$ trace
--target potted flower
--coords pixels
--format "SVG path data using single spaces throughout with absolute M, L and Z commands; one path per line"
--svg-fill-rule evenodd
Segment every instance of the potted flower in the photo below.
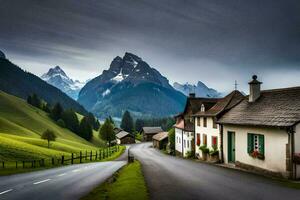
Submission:
M 206 145 L 203 145 L 198 148 L 201 150 L 202 154 L 202 158 L 203 160 L 207 160 L 207 155 L 209 154 L 209 150 Z
M 251 157 L 261 159 L 259 160 L 264 160 L 265 158 L 265 156 L 257 150 L 255 150 L 251 152 L 250 155 Z
M 218 162 L 219 160 L 219 150 L 218 150 L 216 145 L 214 145 L 212 149 L 212 151 L 211 149 L 209 153 L 210 157 L 210 161 L 213 162 Z

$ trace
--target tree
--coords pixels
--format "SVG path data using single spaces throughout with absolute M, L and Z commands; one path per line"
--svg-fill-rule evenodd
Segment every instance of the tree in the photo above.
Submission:
M 97 118 L 94 129 L 98 131 L 101 125 L 98 119 Z
M 51 113 L 51 107 L 48 103 L 44 103 L 42 107 L 43 110 L 48 113 Z
M 108 118 L 110 122 L 114 127 L 115 125 L 115 124 L 113 119 L 110 115 L 109 118 Z
M 65 128 L 66 127 L 65 122 L 61 119 L 60 118 L 57 122 L 57 123 L 60 127 Z
M 62 114 L 62 117 L 61 118 L 65 123 L 66 128 L 67 128 L 73 132 L 76 133 L 78 133 L 79 126 L 79 122 L 78 118 L 76 114 L 72 109 L 67 109 L 69 110 L 65 110 Z
M 106 119 L 104 123 L 101 127 L 99 131 L 100 136 L 101 138 L 109 143 L 109 147 L 111 145 L 111 141 L 115 139 L 115 136 L 114 127 L 111 123 L 109 119 Z
M 139 132 L 141 132 L 143 127 L 145 126 L 145 124 L 143 120 L 141 119 L 137 119 L 135 123 L 135 130 Z
M 87 140 L 88 141 L 90 141 L 92 139 L 93 135 L 93 129 L 89 121 L 88 117 L 84 117 L 81 121 L 79 126 L 79 130 L 78 132 L 80 137 L 81 137 Z
M 175 153 L 175 129 L 173 128 L 171 128 L 168 133 L 168 137 L 169 143 L 170 147 L 169 145 L 172 154 Z
M 56 140 L 56 136 L 52 130 L 46 129 L 48 130 L 44 131 L 41 137 L 41 139 L 44 139 L 48 141 L 48 148 L 50 148 L 50 141 L 54 141 Z
M 61 105 L 59 104 L 61 103 L 56 103 L 53 108 L 51 112 L 51 117 L 56 121 L 62 117 L 63 109 Z
M 32 105 L 32 99 L 30 94 L 27 98 L 27 103 Z
M 130 133 L 131 132 L 132 132 L 134 127 L 133 126 L 133 120 L 129 112 L 130 111 L 125 111 L 125 113 L 124 113 L 122 118 L 121 125 L 120 127 L 125 131 Z
M 41 108 L 41 99 L 35 94 L 33 94 L 31 98 L 31 104 L 34 106 L 38 108 Z

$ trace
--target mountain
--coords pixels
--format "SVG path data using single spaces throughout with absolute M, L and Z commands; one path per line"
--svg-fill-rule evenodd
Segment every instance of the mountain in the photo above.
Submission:
M 58 66 L 54 67 L 56 68 L 50 68 L 48 72 L 42 75 L 41 78 L 42 79 L 48 83 L 56 87 L 65 93 L 72 98 L 76 100 L 78 97 L 79 92 L 84 85 L 85 83 L 75 80 L 75 81 L 68 77 L 64 71 Z
M 184 95 L 188 96 L 190 92 L 191 93 L 195 93 L 197 97 L 209 97 L 213 98 L 220 97 L 223 95 L 215 90 L 216 89 L 208 88 L 206 85 L 200 81 L 198 81 L 197 85 L 193 85 L 188 83 L 184 84 L 182 84 L 175 82 L 173 85 L 174 88 L 179 91 L 183 93 Z
M 134 116 L 145 117 L 157 117 L 168 116 L 179 112 L 182 110 L 186 100 L 186 97 L 172 87 L 169 83 L 168 79 L 163 76 L 155 69 L 151 67 L 139 57 L 131 53 L 126 53 L 122 58 L 118 56 L 112 61 L 108 70 L 104 70 L 102 74 L 88 82 L 82 89 L 79 94 L 78 102 L 79 102 L 96 115 L 101 118 L 106 117 L 110 115 L 114 117 L 121 117 L 124 110 L 129 110 Z
M 52 105 L 58 102 L 65 108 L 71 108 L 78 112 L 82 114 L 88 114 L 84 107 L 61 91 L 55 87 L 47 83 L 38 77 L 28 72 L 23 71 L 23 70 L 11 62 L 7 59 L 0 58 L 0 90 L 18 97 L 25 99 L 30 95 L 34 93 Z

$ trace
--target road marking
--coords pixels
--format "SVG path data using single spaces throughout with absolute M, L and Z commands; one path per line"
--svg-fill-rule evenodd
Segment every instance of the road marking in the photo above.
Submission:
M 60 177 L 66 175 L 66 173 L 62 173 L 64 174 L 59 174 L 58 177 Z
M 50 179 L 45 179 L 47 180 L 43 180 L 38 182 L 32 183 L 35 185 L 46 182 L 52 180 Z
M 0 192 L 0 195 L 7 193 L 12 191 L 14 189 L 10 189 L 2 192 Z

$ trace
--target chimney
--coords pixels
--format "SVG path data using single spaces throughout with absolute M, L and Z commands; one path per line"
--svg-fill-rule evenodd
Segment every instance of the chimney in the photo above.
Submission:
M 262 83 L 263 82 L 261 82 L 257 80 L 257 76 L 255 75 L 254 75 L 252 77 L 253 80 L 248 83 L 250 88 L 249 98 L 249 102 L 254 102 L 260 97 L 260 93 L 261 91 L 260 87 Z
M 189 98 L 195 98 L 195 93 L 189 93 Z

